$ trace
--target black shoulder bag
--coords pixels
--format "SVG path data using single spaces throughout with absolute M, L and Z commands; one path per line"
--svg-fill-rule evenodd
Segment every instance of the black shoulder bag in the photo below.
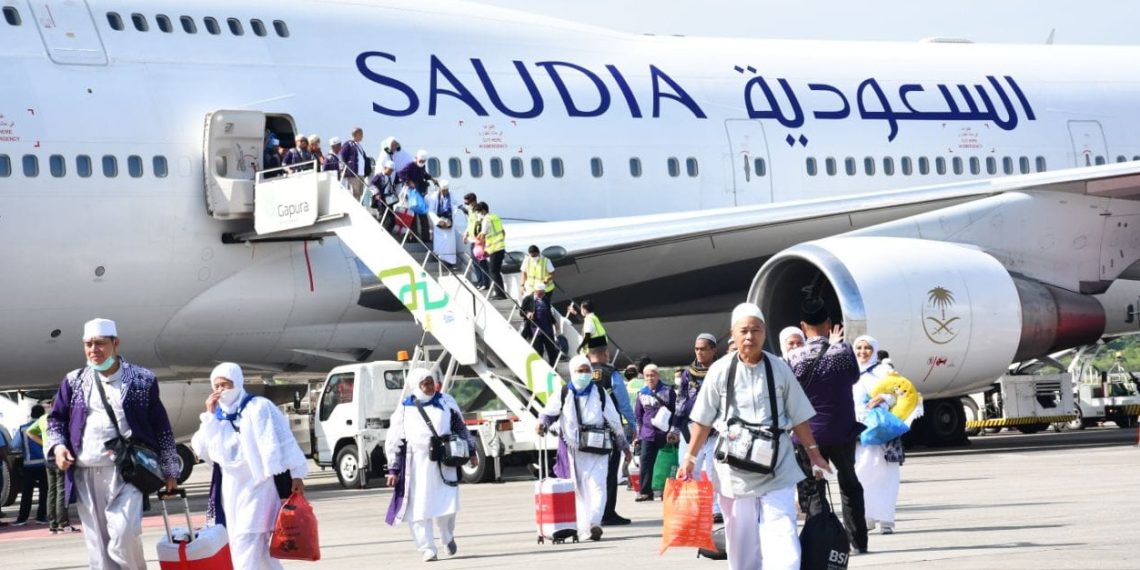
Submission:
M 736 416 L 729 416 L 730 410 L 736 406 L 734 389 L 738 358 L 733 357 L 728 372 L 725 414 L 728 418 L 726 430 L 719 435 L 714 452 L 717 460 L 737 469 L 763 474 L 773 474 L 776 468 L 779 448 L 778 410 L 773 370 L 767 355 L 762 355 L 765 367 L 766 379 L 772 421 L 770 427 L 745 421 Z
M 164 487 L 166 483 L 159 466 L 159 456 L 157 452 L 138 440 L 123 437 L 113 408 L 109 403 L 97 372 L 93 379 L 105 409 L 119 437 L 105 442 L 105 448 L 111 452 L 118 472 L 125 482 L 132 484 L 141 491 L 144 496 L 155 492 Z M 129 389 L 124 382 L 123 389 Z
M 459 467 L 467 463 L 470 459 L 471 452 L 466 438 L 459 434 L 450 433 L 440 436 L 419 401 L 415 400 L 415 405 L 421 416 L 431 432 L 432 436 L 429 447 L 429 459 L 438 463 L 442 466 Z M 445 478 L 445 483 L 450 483 Z

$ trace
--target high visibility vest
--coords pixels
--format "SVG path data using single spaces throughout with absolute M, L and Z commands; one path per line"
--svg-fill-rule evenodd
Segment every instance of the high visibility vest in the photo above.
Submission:
M 488 255 L 505 249 L 505 234 L 500 217 L 495 214 L 488 213 L 482 221 L 483 226 L 482 229 L 486 239 L 485 246 L 485 251 Z
M 595 313 L 592 313 L 586 317 L 586 319 L 593 322 L 595 331 L 596 331 L 593 335 L 594 338 L 602 337 L 607 336 L 606 330 L 601 321 L 596 315 Z
M 466 234 L 472 241 L 478 234 L 479 224 L 480 222 L 477 214 L 474 210 L 474 208 L 468 208 Z
M 555 288 L 554 282 L 552 280 L 547 284 L 546 279 L 550 274 L 547 270 L 548 259 L 542 256 L 535 258 L 528 255 L 524 260 L 522 270 L 527 276 L 526 286 L 528 290 L 533 291 L 543 287 L 546 292 L 553 292 Z

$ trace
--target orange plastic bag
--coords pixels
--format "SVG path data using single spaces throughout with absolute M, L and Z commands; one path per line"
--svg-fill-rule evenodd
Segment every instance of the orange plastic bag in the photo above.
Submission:
M 271 540 L 270 555 L 274 558 L 286 560 L 299 560 L 316 561 L 320 559 L 319 538 L 317 521 L 311 505 L 302 494 L 293 493 L 285 502 L 278 514 Z
M 712 536 L 713 518 L 713 484 L 702 474 L 702 480 L 680 480 L 671 478 L 666 481 L 663 494 L 664 514 L 662 545 L 659 553 L 664 553 L 669 547 L 689 547 L 713 550 L 717 548 Z

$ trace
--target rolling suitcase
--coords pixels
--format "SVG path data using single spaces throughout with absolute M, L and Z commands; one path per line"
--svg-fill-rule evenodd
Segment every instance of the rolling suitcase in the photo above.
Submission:
M 535 486 L 535 506 L 538 531 L 537 543 L 542 544 L 548 539 L 559 545 L 569 539 L 576 543 L 579 542 L 577 527 L 574 482 L 570 479 L 561 479 L 548 477 L 548 460 L 545 445 L 545 436 L 540 436 L 539 454 L 540 458 L 540 477 Z
M 157 551 L 160 568 L 164 570 L 233 570 L 232 561 L 225 527 L 220 525 L 205 527 L 195 532 L 191 519 L 189 505 L 184 489 L 178 489 L 171 493 L 160 491 L 158 495 L 162 511 L 166 533 L 157 543 Z M 185 529 L 171 527 L 167 505 L 167 499 L 175 495 L 180 496 L 183 501 L 187 525 Z

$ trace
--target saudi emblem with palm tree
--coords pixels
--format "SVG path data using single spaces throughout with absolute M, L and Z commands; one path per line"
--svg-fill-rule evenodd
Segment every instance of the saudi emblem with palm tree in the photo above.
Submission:
M 953 292 L 943 286 L 936 286 L 927 292 L 927 298 L 923 308 L 923 329 L 928 339 L 937 344 L 945 344 L 957 337 L 960 331 L 958 324 L 962 317 L 953 314 L 956 301 Z

